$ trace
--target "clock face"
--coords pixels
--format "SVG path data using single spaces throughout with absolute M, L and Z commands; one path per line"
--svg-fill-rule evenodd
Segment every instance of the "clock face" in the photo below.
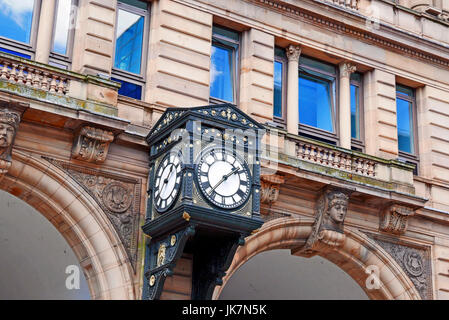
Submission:
M 206 199 L 218 207 L 226 209 L 234 209 L 244 204 L 249 197 L 251 188 L 251 182 L 249 169 L 245 161 L 232 153 L 222 148 L 217 147 L 205 150 L 201 155 L 196 169 L 198 185 Z
M 181 165 L 182 164 L 181 159 L 177 153 L 168 153 L 161 161 L 156 171 L 154 187 L 154 205 L 157 211 L 162 212 L 167 210 L 174 202 L 179 192 L 182 178 Z

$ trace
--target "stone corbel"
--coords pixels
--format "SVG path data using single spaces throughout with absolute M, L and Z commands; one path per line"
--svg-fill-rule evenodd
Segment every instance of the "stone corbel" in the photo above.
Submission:
M 273 174 L 275 175 L 261 175 L 261 202 L 264 203 L 271 204 L 276 201 L 277 201 L 279 195 L 280 187 L 284 182 L 284 178 L 281 176 L 277 175 Z
M 314 256 L 319 252 L 336 249 L 344 245 L 346 238 L 343 227 L 351 191 L 344 189 L 337 188 L 332 186 L 327 186 L 322 192 L 317 201 L 315 209 L 315 218 L 311 233 L 304 246 L 292 254 L 308 257 Z
M 75 137 L 72 149 L 72 158 L 89 162 L 102 163 L 105 161 L 108 151 L 110 143 L 114 140 L 114 136 L 112 132 L 104 130 L 99 128 L 95 128 L 90 126 L 85 126 L 80 129 Z
M 413 215 L 414 215 L 415 211 L 409 207 L 397 204 L 392 204 L 383 209 L 380 216 L 379 225 L 379 229 L 382 231 L 398 235 L 403 234 L 406 232 L 408 224 L 408 218 Z
M 11 154 L 15 139 L 19 126 L 21 119 L 22 112 L 5 109 L 0 109 L 0 176 L 1 176 L 8 172 L 8 171 L 11 166 Z

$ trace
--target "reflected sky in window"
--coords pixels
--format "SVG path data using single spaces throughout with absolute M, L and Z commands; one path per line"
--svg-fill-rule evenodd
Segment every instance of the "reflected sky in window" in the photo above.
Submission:
M 117 31 L 116 40 L 114 67 L 126 71 L 137 74 L 140 74 L 141 70 L 141 63 L 143 39 L 144 17 L 140 15 L 120 9 L 118 11 Z
M 233 102 L 233 85 L 232 64 L 233 50 L 229 48 L 225 48 L 214 45 L 212 47 L 211 61 L 210 82 L 210 96 L 212 97 L 231 102 Z
M 0 36 L 18 41 L 29 44 L 31 36 L 32 19 L 34 6 L 34 0 L 0 0 Z
M 327 131 L 333 132 L 331 93 L 331 84 L 327 81 L 326 81 L 301 74 L 299 78 L 299 122 L 308 125 Z
M 58 4 L 56 16 L 56 22 L 54 32 L 53 52 L 55 52 L 63 55 L 67 55 L 67 42 L 69 33 L 69 29 L 71 22 L 74 23 L 72 14 L 75 12 L 72 10 L 71 5 L 72 0 L 58 0 Z
M 282 117 L 282 79 L 283 65 L 280 61 L 275 61 L 274 66 L 274 107 L 273 112 L 274 116 L 278 117 Z
M 359 131 L 360 133 L 359 126 L 359 89 L 356 85 L 351 85 L 350 87 L 351 119 L 351 137 L 357 139 L 359 139 Z
M 397 98 L 397 110 L 398 140 L 398 144 L 399 150 L 410 153 L 414 153 L 413 143 L 413 135 L 412 131 L 413 126 L 412 107 L 412 103 L 403 99 Z

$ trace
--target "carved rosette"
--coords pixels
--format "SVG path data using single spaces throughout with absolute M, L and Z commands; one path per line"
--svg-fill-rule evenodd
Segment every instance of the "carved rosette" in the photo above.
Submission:
M 286 55 L 289 61 L 298 61 L 301 53 L 301 47 L 297 45 L 289 45 L 286 49 Z
M 298 253 L 307 257 L 313 256 L 319 252 L 330 250 L 343 246 L 346 239 L 343 227 L 349 200 L 350 191 L 332 187 L 326 187 L 318 199 L 315 209 L 315 220 L 312 227 L 312 231 L 303 248 L 300 249 Z
M 379 228 L 382 231 L 391 233 L 399 235 L 404 233 L 407 229 L 409 216 L 414 215 L 414 210 L 408 207 L 396 204 L 394 204 L 387 207 L 381 212 Z
M 103 172 L 98 170 L 83 168 L 83 167 L 43 157 L 57 167 L 63 170 L 83 187 L 97 202 L 106 214 L 117 232 L 126 250 L 132 265 L 135 269 L 137 258 L 137 248 L 140 208 L 140 181 Z
M 73 145 L 72 152 L 72 158 L 82 160 L 88 162 L 102 163 L 105 161 L 110 143 L 114 140 L 114 136 L 112 132 L 101 129 L 88 126 L 83 126 L 79 131 L 75 138 Z
M 4 174 L 8 171 L 11 166 L 11 155 L 12 149 L 15 139 L 21 118 L 21 114 L 17 112 L 8 110 L 9 109 L 0 110 L 0 175 Z
M 284 178 L 282 176 L 276 175 L 262 175 L 261 178 L 261 202 L 264 203 L 271 204 L 276 201 L 277 201 L 279 195 L 280 187 L 284 182 Z

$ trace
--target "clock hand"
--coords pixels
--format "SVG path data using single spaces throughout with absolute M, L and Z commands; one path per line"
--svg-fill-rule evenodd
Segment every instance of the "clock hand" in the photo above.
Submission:
M 167 184 L 170 179 L 169 179 L 171 176 L 174 166 L 174 164 L 171 164 L 172 167 L 171 167 L 169 172 L 166 178 L 163 180 L 163 184 L 161 188 L 161 193 L 162 193 L 164 189 L 167 185 Z
M 231 172 L 223 176 L 221 180 L 215 185 L 209 193 L 210 194 L 222 183 L 229 177 L 238 171 L 238 168 L 234 168 Z

